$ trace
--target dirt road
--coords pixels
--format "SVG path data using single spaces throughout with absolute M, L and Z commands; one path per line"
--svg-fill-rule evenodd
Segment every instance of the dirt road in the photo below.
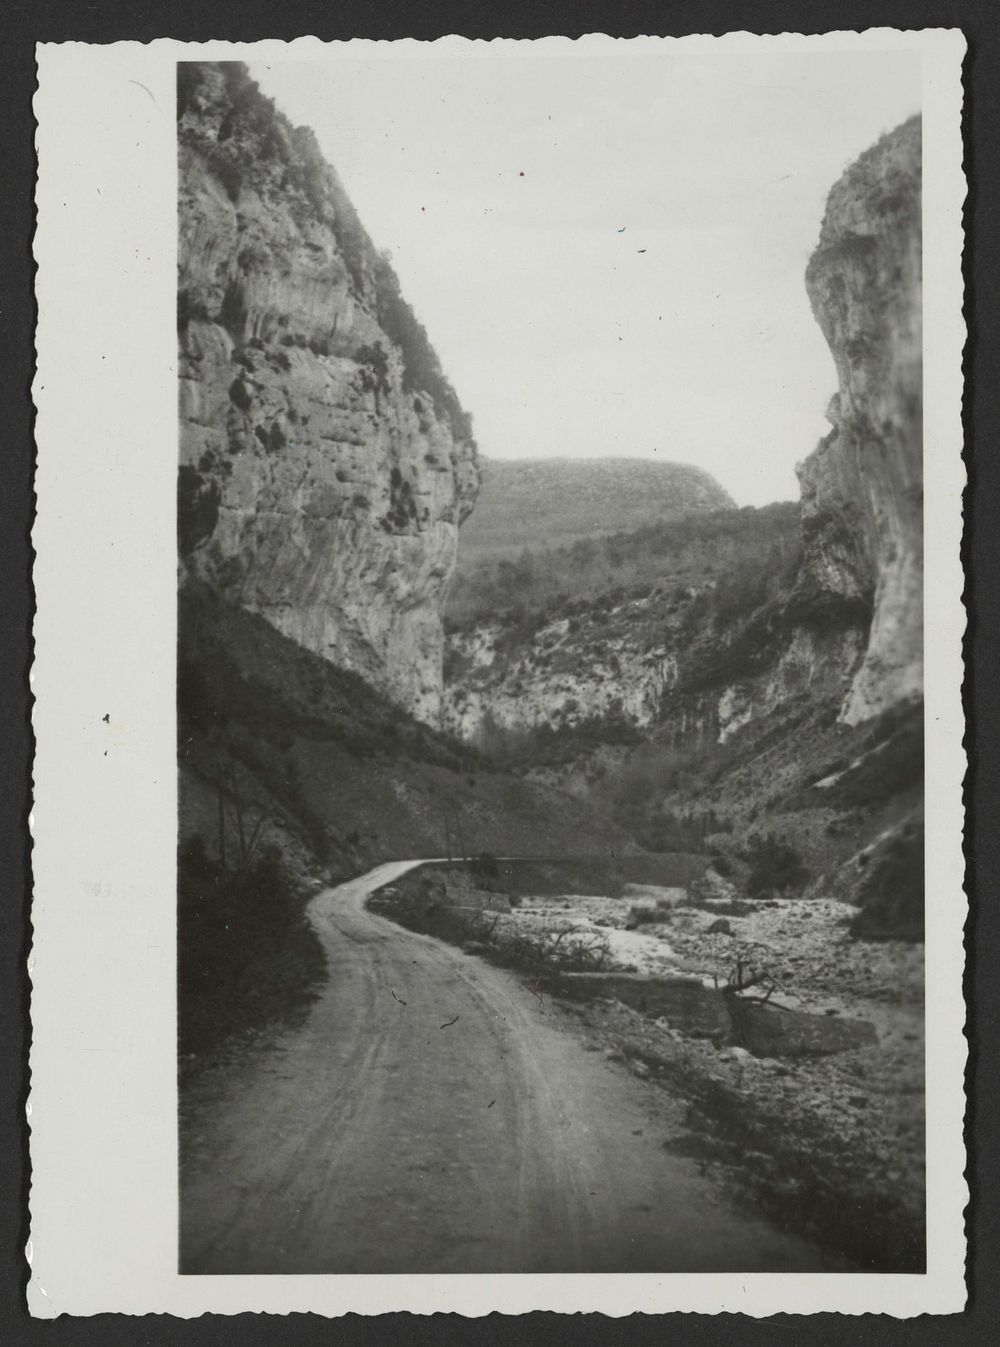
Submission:
M 309 912 L 329 956 L 329 982 L 305 1024 L 254 1056 L 203 1081 L 189 1105 L 181 1195 L 181 1271 L 195 1273 L 272 1273 L 829 1270 L 830 1265 L 811 1247 L 735 1210 L 693 1163 L 663 1150 L 666 1132 L 680 1130 L 681 1106 L 587 1047 L 564 1023 L 564 1014 L 533 993 L 526 981 L 428 937 L 404 930 L 364 909 L 365 897 L 418 862 L 394 862 L 318 896 Z

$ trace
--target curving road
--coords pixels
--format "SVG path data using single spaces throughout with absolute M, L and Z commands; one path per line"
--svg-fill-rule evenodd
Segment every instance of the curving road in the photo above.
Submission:
M 663 1150 L 663 1135 L 679 1126 L 680 1105 L 592 1051 L 520 979 L 434 939 L 399 928 L 363 907 L 369 894 L 421 861 L 388 863 L 316 897 L 309 912 L 328 954 L 329 981 L 306 1022 L 255 1056 L 203 1082 L 192 1106 L 181 1189 L 181 1271 L 193 1273 L 347 1273 L 828 1270 L 831 1265 L 811 1247 L 735 1210 L 693 1164 Z

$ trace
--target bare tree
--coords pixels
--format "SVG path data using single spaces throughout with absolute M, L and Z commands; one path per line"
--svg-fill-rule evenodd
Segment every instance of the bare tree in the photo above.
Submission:
M 776 1009 L 787 1010 L 786 1006 L 770 1001 L 775 989 L 784 993 L 785 989 L 779 981 L 766 967 L 753 965 L 741 958 L 737 958 L 725 978 L 720 989 L 725 996 L 738 996 L 746 1000 L 756 1001 Z M 746 994 L 753 988 L 760 988 L 763 994 L 751 995 Z M 716 988 L 720 987 L 718 976 L 714 978 Z
M 217 771 L 215 781 L 218 805 L 219 860 L 224 869 L 227 865 L 227 849 L 226 834 L 227 804 L 229 822 L 235 829 L 236 840 L 238 845 L 239 869 L 244 869 L 251 863 L 257 847 L 267 815 L 263 807 L 257 804 L 246 804 L 243 798 L 235 768 L 231 767 L 227 775 L 220 767 Z M 258 817 L 248 829 L 250 811 L 256 811 Z

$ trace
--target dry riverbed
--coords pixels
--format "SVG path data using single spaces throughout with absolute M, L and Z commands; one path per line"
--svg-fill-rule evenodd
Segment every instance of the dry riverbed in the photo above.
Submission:
M 590 1049 L 627 1062 L 635 1074 L 687 1100 L 687 1131 L 666 1143 L 693 1158 L 778 1223 L 870 1268 L 917 1271 L 923 1262 L 924 1127 L 923 949 L 906 943 L 861 943 L 847 934 L 854 907 L 822 898 L 735 905 L 724 918 L 729 931 L 712 930 L 720 921 L 720 907 L 689 905 L 679 892 L 628 887 L 622 895 L 522 896 L 512 912 L 489 912 L 476 919 L 490 939 L 471 948 L 498 962 L 509 937 L 568 927 L 607 942 L 607 967 L 653 977 L 678 974 L 696 977 L 706 986 L 722 985 L 737 959 L 768 970 L 780 985 L 772 999 L 793 1010 L 873 1024 L 877 1042 L 821 1057 L 755 1057 L 742 1048 L 687 1036 L 665 1018 L 654 1019 L 610 998 L 563 1004 L 563 1020 L 585 1036 Z M 404 893 L 375 901 L 386 915 L 407 902 Z M 654 906 L 656 919 L 631 928 L 636 907 Z

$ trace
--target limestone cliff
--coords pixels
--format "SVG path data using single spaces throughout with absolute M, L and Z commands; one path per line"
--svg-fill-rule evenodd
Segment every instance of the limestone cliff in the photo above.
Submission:
M 387 258 L 375 250 L 333 170 L 324 161 L 310 130 L 294 128 L 259 91 L 241 64 L 181 64 L 178 85 L 180 425 L 179 540 L 183 571 L 267 621 L 305 648 L 358 673 L 417 716 L 432 722 L 439 716 L 442 650 L 440 608 L 454 565 L 459 524 L 474 504 L 478 475 L 471 425 L 400 289 Z
M 807 287 L 813 309 L 836 362 L 839 384 L 828 413 L 834 429 L 800 468 L 805 556 L 799 598 L 832 597 L 872 607 L 871 627 L 861 664 L 853 677 L 843 711 L 845 721 L 854 724 L 922 693 L 922 356 L 921 299 L 921 123 L 915 117 L 879 141 L 847 171 L 830 192 L 818 246 L 807 268 Z

